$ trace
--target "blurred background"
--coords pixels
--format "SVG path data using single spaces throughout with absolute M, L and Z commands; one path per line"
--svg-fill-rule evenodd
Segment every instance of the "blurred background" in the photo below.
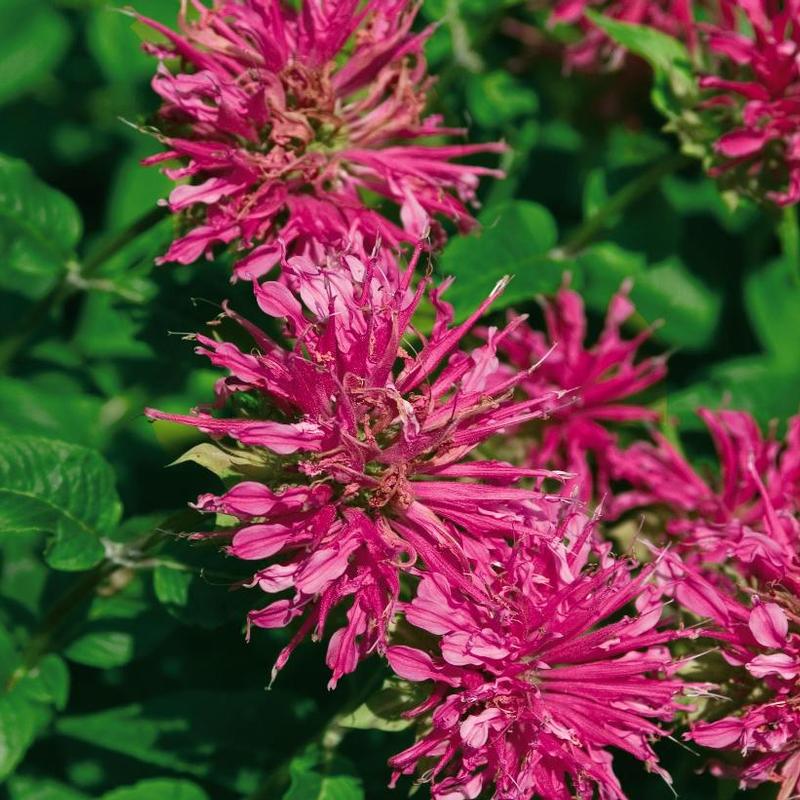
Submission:
M 97 471 L 114 529 L 109 538 L 123 548 L 155 529 L 192 530 L 186 503 L 219 486 L 213 476 L 191 462 L 166 467 L 199 440 L 192 430 L 144 421 L 145 405 L 181 412 L 209 399 L 216 377 L 180 335 L 202 329 L 226 297 L 245 315 L 253 310 L 249 287 L 229 284 L 229 261 L 154 267 L 176 224 L 159 215 L 156 203 L 170 188 L 157 169 L 138 166 L 159 144 L 140 130 L 157 105 L 148 83 L 155 64 L 142 52 L 135 20 L 102 0 L 0 0 L 0 429 L 7 444 L 18 435 L 62 442 L 49 444 L 52 461 L 36 465 L 40 492 L 59 491 L 63 459 Z M 536 295 L 555 291 L 568 271 L 599 327 L 608 299 L 626 278 L 634 278 L 638 328 L 664 319 L 648 346 L 651 352 L 671 352 L 669 382 L 651 400 L 677 423 L 699 454 L 709 449 L 693 408 L 728 405 L 749 410 L 764 424 L 796 413 L 800 388 L 800 279 L 782 267 L 800 253 L 794 210 L 786 214 L 727 204 L 696 164 L 683 160 L 649 103 L 649 68 L 632 58 L 616 74 L 564 77 L 558 43 L 542 34 L 547 6 L 504 0 L 425 0 L 420 22 L 441 22 L 428 47 L 430 71 L 439 76 L 430 107 L 469 131 L 470 141 L 507 140 L 506 180 L 483 185 L 482 236 L 453 238 L 435 268 L 458 278 L 449 296 L 462 316 L 506 273 L 516 276 L 500 304 L 537 314 Z M 351 800 L 408 795 L 409 782 L 390 793 L 385 759 L 408 744 L 410 733 L 338 729 L 341 756 L 321 768 L 326 746 L 318 732 L 370 682 L 381 683 L 380 665 L 369 665 L 329 695 L 321 646 L 303 645 L 269 694 L 263 690 L 285 633 L 258 631 L 247 645 L 242 620 L 257 598 L 229 587 L 246 576 L 216 552 L 177 539 L 133 566 L 74 555 L 31 530 L 9 526 L 0 535 L 0 669 L 12 676 L 16 659 L 49 658 L 47 681 L 22 697 L 8 688 L 0 700 L 0 796 L 9 800 L 203 800 L 274 800 Z M 703 759 L 669 740 L 661 748 L 682 799 L 738 797 L 735 785 L 698 775 Z M 670 798 L 672 789 L 620 756 L 620 773 L 631 798 Z M 136 0 L 138 11 L 173 25 L 178 4 L 172 0 Z M 0 476 L 13 463 L 0 445 Z M 769 788 L 750 796 L 775 796 Z

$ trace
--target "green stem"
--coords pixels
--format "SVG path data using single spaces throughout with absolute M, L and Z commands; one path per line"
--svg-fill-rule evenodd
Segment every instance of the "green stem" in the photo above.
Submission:
M 38 664 L 47 653 L 52 651 L 57 643 L 59 633 L 63 631 L 64 625 L 74 613 L 92 598 L 99 586 L 120 570 L 127 568 L 126 564 L 106 557 L 99 565 L 84 574 L 60 597 L 46 614 L 38 628 L 29 639 L 21 655 L 20 664 L 6 682 L 5 691 L 9 691 Z M 180 512 L 167 520 L 128 549 L 140 559 L 156 548 L 169 536 L 169 532 L 180 527 L 172 524 L 184 519 L 184 512 Z
M 313 726 L 316 733 L 298 747 L 267 774 L 263 782 L 247 800 L 269 800 L 281 795 L 290 779 L 290 767 L 293 760 L 315 745 L 319 745 L 323 751 L 321 767 L 324 769 L 333 752 L 350 729 L 341 724 L 343 720 L 354 712 L 375 692 L 381 687 L 385 677 L 385 671 L 381 668 L 374 670 L 359 686 L 354 695 L 328 719 L 324 726 Z
M 782 218 L 778 228 L 778 233 L 781 243 L 781 247 L 787 267 L 795 283 L 800 285 L 800 225 L 798 221 L 797 210 L 793 205 L 784 209 Z
M 27 675 L 52 648 L 53 639 L 63 624 L 72 614 L 79 607 L 93 595 L 98 586 L 119 568 L 106 560 L 94 569 L 87 573 L 58 600 L 45 617 L 36 633 L 30 638 L 22 654 L 21 663 L 10 676 L 4 690 L 9 692 L 21 679 Z
M 596 213 L 591 216 L 563 242 L 553 255 L 563 258 L 575 255 L 582 250 L 607 228 L 622 211 L 656 187 L 664 177 L 691 163 L 687 155 L 675 154 L 658 163 L 629 183 L 612 196 Z
M 166 209 L 159 207 L 147 213 L 122 232 L 112 238 L 81 265 L 76 262 L 66 264 L 56 285 L 30 309 L 28 313 L 20 322 L 13 336 L 6 339 L 0 346 L 0 371 L 5 371 L 19 354 L 39 328 L 50 316 L 74 292 L 82 290 L 86 281 L 92 277 L 103 265 L 109 259 L 135 239 L 161 221 L 168 213 Z

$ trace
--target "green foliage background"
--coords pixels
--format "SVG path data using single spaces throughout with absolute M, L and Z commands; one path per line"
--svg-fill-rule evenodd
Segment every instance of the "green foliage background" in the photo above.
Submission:
M 241 623 L 256 597 L 229 587 L 248 576 L 216 552 L 169 535 L 197 524 L 185 502 L 218 483 L 194 462 L 164 468 L 198 440 L 191 431 L 143 420 L 144 405 L 182 411 L 209 398 L 215 376 L 176 333 L 198 331 L 226 296 L 245 314 L 253 308 L 247 287 L 229 285 L 227 260 L 190 267 L 152 266 L 171 236 L 173 221 L 159 218 L 156 202 L 168 189 L 159 171 L 137 165 L 156 145 L 123 121 L 144 122 L 156 103 L 146 84 L 154 66 L 140 51 L 133 21 L 102 0 L 0 0 L 0 363 L 0 796 L 9 800 L 273 800 L 355 800 L 388 796 L 386 757 L 406 745 L 411 734 L 386 721 L 386 707 L 354 710 L 384 678 L 379 664 L 368 664 L 331 695 L 319 645 L 304 645 L 267 694 L 268 670 L 287 634 L 259 631 L 247 645 Z M 796 412 L 800 393 L 800 244 L 796 216 L 727 205 L 697 165 L 681 157 L 649 100 L 650 75 L 642 63 L 618 75 L 564 78 L 556 51 L 541 47 L 536 57 L 507 33 L 511 24 L 542 21 L 513 0 L 426 0 L 422 17 L 443 22 L 429 44 L 430 69 L 441 76 L 432 104 L 476 140 L 506 139 L 512 148 L 503 163 L 508 179 L 484 186 L 481 236 L 454 237 L 437 263 L 438 272 L 458 276 L 449 298 L 462 316 L 506 273 L 516 276 L 500 303 L 536 313 L 535 295 L 555 291 L 568 271 L 598 322 L 608 300 L 624 279 L 634 278 L 639 327 L 662 320 L 649 349 L 672 352 L 670 379 L 652 402 L 671 413 L 701 452 L 706 446 L 692 412 L 697 405 L 744 407 L 764 422 Z M 737 788 L 696 774 L 703 760 L 669 740 L 661 747 L 682 798 L 733 798 Z M 632 798 L 670 798 L 670 788 L 620 757 L 620 770 Z M 658 44 L 647 43 L 659 74 L 656 99 L 667 112 L 676 81 L 673 57 L 658 63 Z M 138 10 L 171 23 L 177 7 L 171 0 L 137 0 Z M 395 794 L 403 798 L 412 786 L 402 781 Z

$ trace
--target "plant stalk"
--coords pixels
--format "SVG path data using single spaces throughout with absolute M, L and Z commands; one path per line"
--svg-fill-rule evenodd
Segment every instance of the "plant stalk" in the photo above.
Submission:
M 55 309 L 61 306 L 70 295 L 85 288 L 80 284 L 91 278 L 103 265 L 109 259 L 138 237 L 153 227 L 169 213 L 165 208 L 157 207 L 138 219 L 130 226 L 112 238 L 82 264 L 71 262 L 66 264 L 58 281 L 52 289 L 32 307 L 28 313 L 20 322 L 15 333 L 0 345 L 0 371 L 6 371 L 39 328 Z
M 612 220 L 629 206 L 656 187 L 664 177 L 691 163 L 691 159 L 683 154 L 675 154 L 655 165 L 619 190 L 594 214 L 586 220 L 554 251 L 553 255 L 560 258 L 566 258 L 578 254 L 611 224 Z

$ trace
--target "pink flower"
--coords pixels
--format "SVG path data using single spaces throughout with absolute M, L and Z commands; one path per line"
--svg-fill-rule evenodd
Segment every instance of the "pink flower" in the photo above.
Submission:
M 677 37 L 691 36 L 694 26 L 691 0 L 557 0 L 551 18 L 551 23 L 576 24 L 583 34 L 579 41 L 567 47 L 565 61 L 566 69 L 580 71 L 594 71 L 619 68 L 627 56 L 625 50 L 610 40 L 605 33 L 593 25 L 584 14 L 590 8 L 609 17 L 623 22 L 650 26 Z
M 719 581 L 708 580 L 697 570 L 672 560 L 672 577 L 678 580 L 672 586 L 676 597 L 684 606 L 713 624 L 708 632 L 722 643 L 724 657 L 731 665 L 744 668 L 750 677 L 751 691 L 760 699 L 745 706 L 741 712 L 713 722 L 698 722 L 685 736 L 702 746 L 723 750 L 739 750 L 744 758 L 743 766 L 728 771 L 740 778 L 743 787 L 753 787 L 767 780 L 782 783 L 780 798 L 793 798 L 800 779 L 800 596 L 787 585 L 773 584 L 761 586 L 761 594 L 755 593 L 751 609 L 738 601 L 736 593 L 754 592 L 753 583 L 736 588 Z M 748 679 L 740 675 L 732 678 L 730 684 L 739 697 Z M 800 570 L 795 563 L 794 585 L 799 586 Z
M 672 720 L 678 708 L 676 697 L 686 687 L 673 676 L 677 666 L 664 645 L 681 634 L 661 628 L 662 605 L 649 590 L 650 567 L 633 576 L 631 562 L 602 556 L 598 566 L 588 566 L 590 532 L 580 512 L 570 511 L 564 523 L 565 558 L 542 546 L 528 547 L 524 539 L 487 579 L 474 581 L 480 594 L 470 596 L 442 575 L 426 575 L 405 613 L 408 621 L 439 638 L 434 653 L 407 646 L 391 646 L 386 654 L 395 673 L 410 681 L 432 681 L 431 697 L 409 715 L 433 714 L 418 742 L 390 760 L 398 778 L 424 763 L 434 800 L 489 797 L 499 800 L 566 800 L 574 796 L 616 799 L 625 797 L 612 768 L 611 748 L 624 750 L 670 780 L 659 766 L 650 742 L 666 733 L 661 723 Z M 631 615 L 619 614 L 634 599 L 639 609 Z
M 568 402 L 561 400 L 551 403 L 547 421 L 542 427 L 541 441 L 531 450 L 528 459 L 529 464 L 546 465 L 573 473 L 574 477 L 567 487 L 577 487 L 584 501 L 591 499 L 593 483 L 589 454 L 594 456 L 601 470 L 600 487 L 601 493 L 607 489 L 603 476 L 606 454 L 615 447 L 615 437 L 607 427 L 608 423 L 655 421 L 659 415 L 650 409 L 626 401 L 661 380 L 666 373 L 665 358 L 637 358 L 638 349 L 651 333 L 647 330 L 630 339 L 622 338 L 621 327 L 635 311 L 628 295 L 631 286 L 626 284 L 610 301 L 604 329 L 595 345 L 586 347 L 587 323 L 581 296 L 565 287 L 561 289 L 553 301 L 544 305 L 547 335 L 521 323 L 501 342 L 500 352 L 507 357 L 512 366 L 528 373 L 520 386 L 531 397 L 542 397 L 545 393 L 555 398 L 564 393 Z M 518 324 L 523 320 L 512 317 Z
M 663 436 L 655 434 L 655 443 L 637 442 L 624 451 L 612 451 L 609 456 L 612 478 L 630 483 L 632 490 L 619 492 L 608 502 L 608 512 L 616 517 L 631 509 L 649 506 L 667 506 L 674 515 L 667 523 L 666 530 L 676 538 L 682 552 L 716 564 L 732 560 L 744 578 L 755 577 L 764 582 L 786 579 L 797 562 L 800 537 L 800 417 L 790 419 L 785 443 L 763 437 L 755 421 L 746 412 L 698 410 L 711 434 L 720 460 L 720 478 L 710 482 L 699 474 Z
M 800 32 L 800 2 L 794 0 L 778 3 L 767 0 L 725 0 L 722 5 L 726 12 L 718 25 L 706 27 L 709 52 L 716 58 L 715 70 L 701 79 L 700 87 L 716 92 L 706 105 L 707 109 L 717 116 L 725 131 L 714 144 L 718 159 L 711 172 L 746 193 L 784 206 L 800 201 Z M 747 27 L 738 24 L 747 19 Z
M 480 175 L 500 175 L 496 170 L 452 163 L 452 158 L 504 150 L 502 144 L 426 146 L 424 138 L 463 133 L 443 126 L 440 116 L 422 116 L 432 79 L 426 76 L 423 46 L 431 29 L 418 34 L 411 31 L 418 5 L 408 0 L 303 0 L 300 10 L 278 0 L 215 0 L 210 9 L 198 0 L 183 0 L 179 34 L 150 19 L 140 18 L 167 40 L 145 48 L 161 60 L 152 86 L 164 101 L 158 114 L 159 137 L 169 149 L 144 163 L 180 162 L 164 172 L 178 183 L 169 198 L 170 210 L 187 213 L 188 231 L 174 242 L 162 260 L 190 263 L 219 244 L 237 243 L 240 251 L 254 250 L 236 266 L 239 277 L 262 276 L 280 260 L 281 245 L 294 245 L 294 252 L 320 257 L 324 246 L 338 246 L 356 223 L 372 243 L 380 239 L 390 244 L 426 238 L 431 228 L 440 240 L 444 234 L 435 217 L 451 218 L 462 230 L 474 223 L 465 205 L 474 204 Z M 400 227 L 364 201 L 365 192 L 399 205 Z
M 703 621 L 704 633 L 718 641 L 724 659 L 737 670 L 722 688 L 739 701 L 750 700 L 744 707 L 718 721 L 697 723 L 687 737 L 708 748 L 741 750 L 743 766 L 733 770 L 747 788 L 768 780 L 782 783 L 780 798 L 794 797 L 800 774 L 800 747 L 797 728 L 800 721 L 800 508 L 800 418 L 791 419 L 786 444 L 762 436 L 752 418 L 740 412 L 699 411 L 710 429 L 721 461 L 721 480 L 709 483 L 701 478 L 670 444 L 661 439 L 656 447 L 639 442 L 620 455 L 616 473 L 638 482 L 638 489 L 623 497 L 622 503 L 658 503 L 668 505 L 676 516 L 667 523 L 667 530 L 676 537 L 678 557 L 674 551 L 659 558 L 658 573 L 660 590 Z
M 470 591 L 469 574 L 489 570 L 492 560 L 506 552 L 509 538 L 522 534 L 547 540 L 557 535 L 553 522 L 564 500 L 512 484 L 522 478 L 552 477 L 553 473 L 470 457 L 475 448 L 493 435 L 540 416 L 550 397 L 513 401 L 510 395 L 526 374 L 498 377 L 496 350 L 510 330 L 491 333 L 485 345 L 469 353 L 458 349 L 462 339 L 503 286 L 499 286 L 462 325 L 452 326 L 453 310 L 440 296 L 445 287 L 428 291 L 429 278 L 423 277 L 412 293 L 412 268 L 399 278 L 386 271 L 381 254 L 365 261 L 343 253 L 319 265 L 302 256 L 290 257 L 283 266 L 285 281 L 253 282 L 257 299 L 266 316 L 285 320 L 286 336 L 294 345 L 287 349 L 227 308 L 224 315 L 240 324 L 253 343 L 243 350 L 233 343 L 197 335 L 198 352 L 231 374 L 218 385 L 218 404 L 240 409 L 239 417 L 215 417 L 207 410 L 185 417 L 148 410 L 149 417 L 190 425 L 247 451 L 250 477 L 221 496 L 205 495 L 196 504 L 201 511 L 226 514 L 239 521 L 228 546 L 232 556 L 262 562 L 252 581 L 266 593 L 293 592 L 250 614 L 252 625 L 279 628 L 297 617 L 305 617 L 296 636 L 278 659 L 277 670 L 308 631 L 320 638 L 332 607 L 351 600 L 347 625 L 332 635 L 327 658 L 335 682 L 369 652 L 383 650 L 399 593 L 399 576 L 420 564 Z M 416 339 L 411 318 L 426 291 L 436 313 L 431 336 Z M 296 285 L 299 299 L 287 286 Z

